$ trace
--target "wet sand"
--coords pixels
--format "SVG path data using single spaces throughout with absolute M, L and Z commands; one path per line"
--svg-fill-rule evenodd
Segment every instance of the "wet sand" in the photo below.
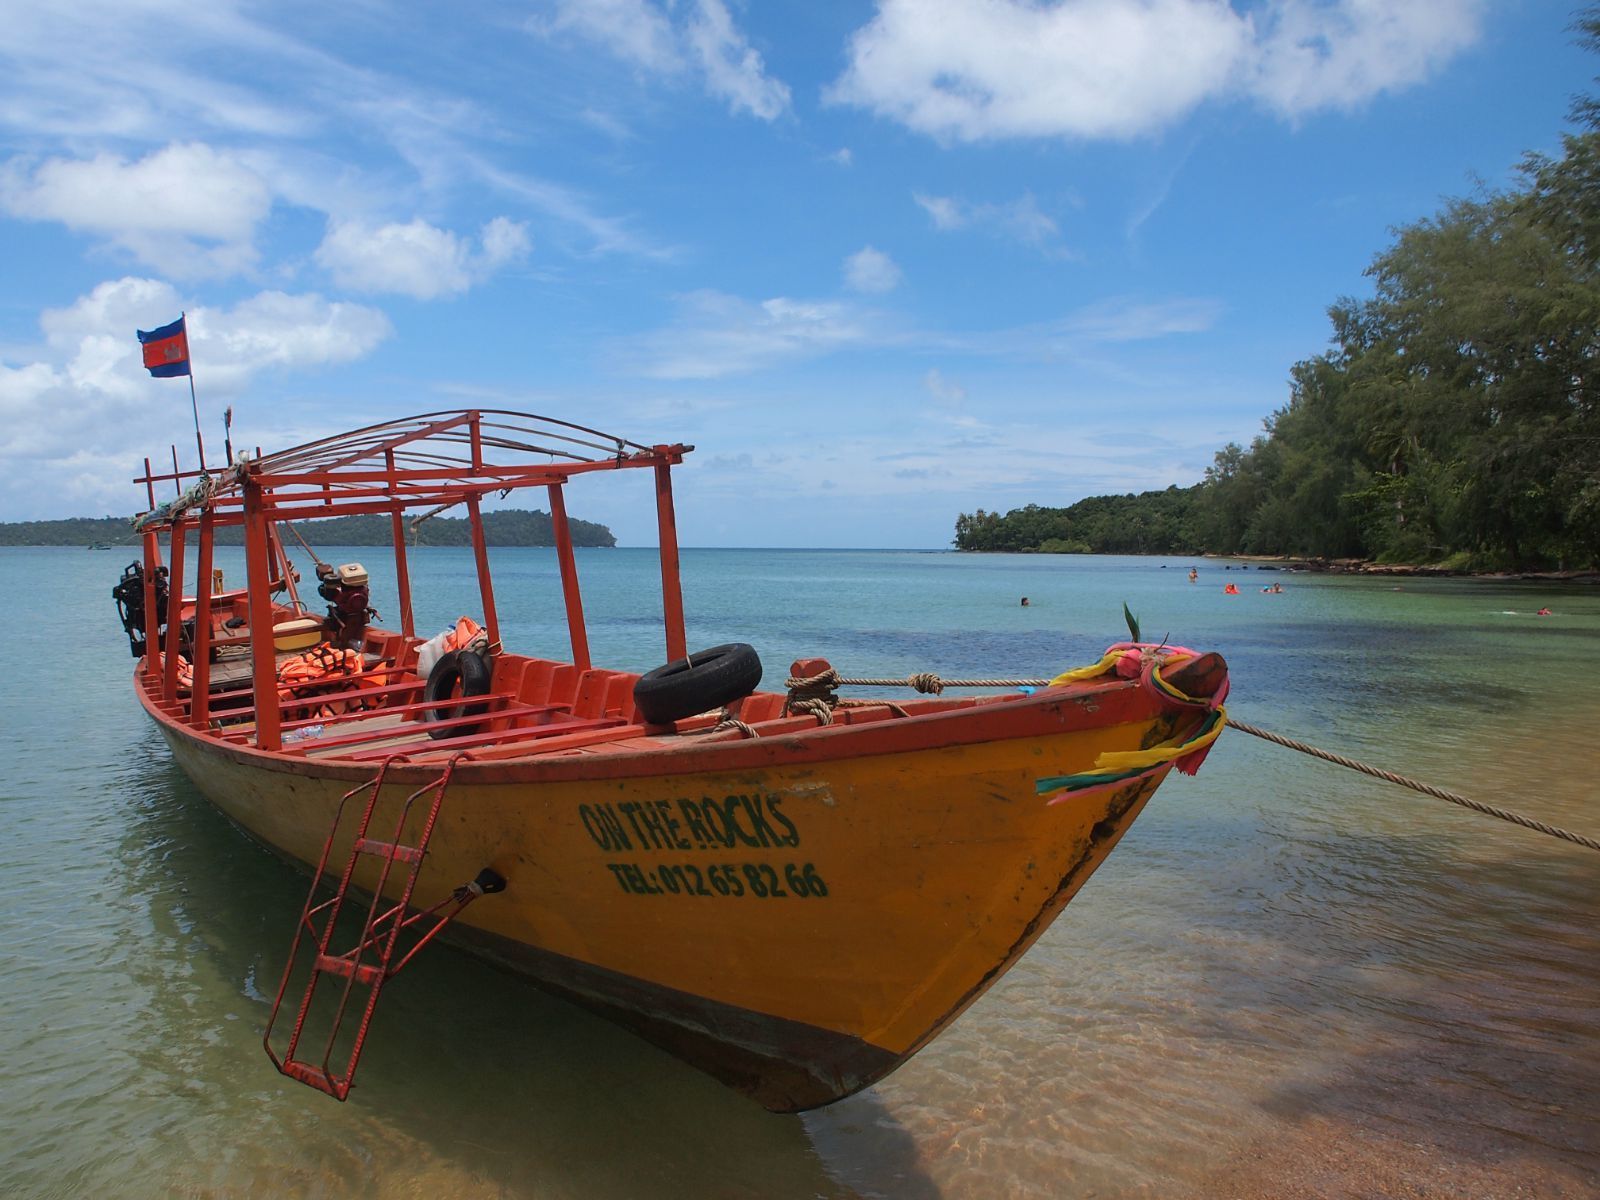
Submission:
M 1537 1198 L 1541 1200 L 1589 1200 L 1600 1195 L 1600 1173 L 1550 1163 L 1546 1154 L 1519 1153 L 1502 1147 L 1492 1154 L 1467 1153 L 1409 1132 L 1403 1136 L 1393 1128 L 1313 1116 L 1289 1134 L 1251 1145 L 1234 1163 L 1205 1179 L 1191 1194 L 1194 1200 L 1345 1200 L 1456 1200 L 1500 1200 L 1504 1198 Z
M 1437 1027 L 1375 1050 L 1301 1086 L 1280 1087 L 1266 1102 L 1272 1118 L 1271 1132 L 1254 1136 L 1231 1155 L 1227 1165 L 1197 1180 L 1193 1200 L 1291 1200 L 1298 1197 L 1410 1200 L 1537 1198 L 1544 1200 L 1589 1200 L 1600 1195 L 1600 1046 L 1556 1013 L 1542 1013 L 1543 1034 L 1497 1027 L 1488 1015 L 1513 998 L 1511 989 L 1488 977 L 1461 979 L 1458 993 L 1437 997 Z M 1585 1006 L 1593 997 L 1574 997 L 1574 1006 Z

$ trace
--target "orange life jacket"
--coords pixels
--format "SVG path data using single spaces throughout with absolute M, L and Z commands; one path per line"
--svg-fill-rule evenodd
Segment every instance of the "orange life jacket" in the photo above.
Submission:
M 457 621 L 454 629 L 446 638 L 446 650 L 460 650 L 470 648 L 473 641 L 481 637 L 485 645 L 478 650 L 487 649 L 487 635 L 481 626 L 470 617 L 462 616 Z
M 367 702 L 359 696 L 351 697 L 347 693 L 379 685 L 381 679 L 365 674 L 365 664 L 359 652 L 334 646 L 325 642 L 281 664 L 277 677 L 283 699 L 305 699 L 316 697 L 322 702 L 290 711 L 291 719 L 332 716 L 344 712 L 367 707 Z M 326 698 L 330 692 L 342 693 L 339 699 Z

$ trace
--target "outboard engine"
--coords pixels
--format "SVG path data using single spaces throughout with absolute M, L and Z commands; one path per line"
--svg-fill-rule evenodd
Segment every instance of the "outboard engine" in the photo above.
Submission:
M 131 654 L 136 659 L 143 657 L 146 651 L 145 598 L 145 579 L 142 565 L 136 561 L 126 567 L 119 582 L 112 588 L 112 595 L 125 631 L 129 637 Z M 169 598 L 168 571 L 164 566 L 156 569 L 155 586 L 158 622 L 163 626 Z

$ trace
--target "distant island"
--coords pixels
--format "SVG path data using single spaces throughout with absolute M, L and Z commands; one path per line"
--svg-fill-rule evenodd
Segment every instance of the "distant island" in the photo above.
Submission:
M 1068 507 L 1047 507 L 1031 504 L 1003 515 L 979 509 L 973 514 L 961 513 L 956 520 L 954 545 L 960 550 L 1002 552 L 1090 554 L 1195 554 L 1203 552 L 1194 524 L 1197 501 L 1203 483 L 1186 488 L 1173 487 L 1137 494 L 1088 497 Z
M 70 519 L 0 523 L 0 546 L 133 546 L 138 540 L 126 518 L 110 517 Z M 294 525 L 312 546 L 390 546 L 393 526 L 386 514 L 297 521 Z M 552 518 L 544 510 L 510 510 L 483 513 L 485 543 L 495 546 L 555 546 Z M 427 546 L 470 546 L 470 522 L 465 518 L 435 517 L 408 531 L 411 544 Z M 607 526 L 569 517 L 573 545 L 583 547 L 616 547 L 616 539 Z M 236 526 L 217 530 L 218 545 L 242 545 L 242 530 Z

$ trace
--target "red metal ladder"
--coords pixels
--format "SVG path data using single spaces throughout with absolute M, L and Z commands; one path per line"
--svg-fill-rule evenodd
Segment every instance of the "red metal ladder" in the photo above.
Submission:
M 343 1101 L 347 1098 L 383 986 L 476 897 L 505 889 L 504 879 L 488 868 L 428 909 L 406 915 L 453 772 L 462 754 L 451 756 L 440 777 L 410 793 L 400 804 L 392 838 L 385 842 L 368 837 L 390 765 L 406 757 L 398 754 L 384 760 L 372 779 L 346 792 L 340 800 L 300 918 L 262 1042 L 278 1071 Z M 330 948 L 361 857 L 374 857 L 380 865 L 362 926 L 352 948 L 338 953 Z M 365 792 L 367 796 L 344 869 L 331 897 L 318 903 L 335 839 L 350 800 Z M 319 1057 L 298 1055 L 319 986 L 330 976 L 342 980 Z M 285 1049 L 280 1056 L 271 1040 L 304 945 L 311 948 L 309 975 Z M 358 998 L 358 989 L 365 989 L 358 1021 L 341 1071 L 333 1065 L 352 1001 Z M 400 840 L 414 807 L 427 796 L 426 812 L 413 846 Z M 396 863 L 406 864 L 406 872 L 398 899 L 385 907 L 384 892 Z M 402 931 L 414 931 L 424 922 L 431 922 L 396 962 Z

